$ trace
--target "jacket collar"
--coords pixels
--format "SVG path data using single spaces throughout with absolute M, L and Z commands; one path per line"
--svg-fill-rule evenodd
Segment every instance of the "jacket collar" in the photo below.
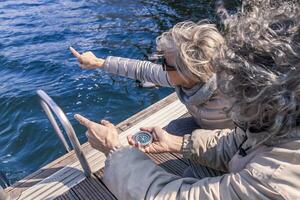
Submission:
M 179 98 L 183 103 L 193 105 L 200 105 L 205 103 L 210 100 L 210 99 L 213 95 L 215 92 L 217 88 L 216 77 L 215 73 L 205 84 L 201 83 L 200 83 L 196 85 L 192 88 L 191 89 L 187 89 L 182 87 L 175 87 L 177 93 L 179 97 Z

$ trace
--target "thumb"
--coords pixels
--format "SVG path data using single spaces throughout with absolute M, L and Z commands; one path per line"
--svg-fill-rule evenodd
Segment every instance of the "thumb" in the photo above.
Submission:
M 74 117 L 80 124 L 88 128 L 90 127 L 93 122 L 86 118 L 78 114 L 75 114 Z
M 140 130 L 142 131 L 146 131 L 152 133 L 154 131 L 155 127 L 141 127 Z
M 115 126 L 110 122 L 106 120 L 102 120 L 100 121 L 101 125 L 108 127 L 114 128 Z

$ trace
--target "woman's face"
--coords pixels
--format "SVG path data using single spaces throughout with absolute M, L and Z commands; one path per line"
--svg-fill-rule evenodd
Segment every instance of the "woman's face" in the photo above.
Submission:
M 177 71 L 167 71 L 168 76 L 170 81 L 173 86 L 180 86 L 186 88 L 191 88 L 197 84 L 198 83 L 192 80 L 187 78 L 185 79 L 184 80 Z M 174 57 L 171 53 L 166 53 L 165 56 L 166 62 L 168 66 L 175 66 L 176 64 Z

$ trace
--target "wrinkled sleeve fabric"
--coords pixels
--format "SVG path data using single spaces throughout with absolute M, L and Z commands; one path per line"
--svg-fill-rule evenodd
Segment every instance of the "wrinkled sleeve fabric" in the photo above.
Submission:
M 169 173 L 154 163 L 149 157 L 135 149 L 128 147 L 117 150 L 108 157 L 104 171 L 104 176 L 103 180 L 106 185 L 117 198 L 117 199 L 128 200 L 140 200 L 144 199 L 149 200 L 186 200 L 205 199 L 209 200 L 230 199 L 278 199 L 278 194 L 266 184 L 261 183 L 252 176 L 251 169 L 244 169 L 238 173 L 224 174 L 226 175 L 210 178 L 199 179 L 191 178 L 183 178 Z
M 107 57 L 104 64 L 103 69 L 108 72 L 114 74 L 127 77 L 133 79 L 143 81 L 151 82 L 157 85 L 169 87 L 172 87 L 166 72 L 162 70 L 161 66 L 148 61 L 143 61 L 132 59 L 117 57 L 116 57 L 111 56 Z
M 245 134 L 243 130 L 238 128 L 232 130 L 228 129 L 216 130 L 210 130 L 198 129 L 193 131 L 191 135 L 185 135 L 183 145 L 183 153 L 184 157 L 190 159 L 194 163 L 205 166 L 210 167 L 214 169 L 224 171 L 228 171 L 228 164 L 231 159 L 238 150 L 239 147 L 245 138 Z

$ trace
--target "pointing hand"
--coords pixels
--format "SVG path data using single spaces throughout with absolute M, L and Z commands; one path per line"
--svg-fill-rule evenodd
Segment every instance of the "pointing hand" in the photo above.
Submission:
M 86 52 L 81 54 L 74 49 L 75 48 L 70 47 L 70 50 L 75 57 L 77 58 L 79 63 L 80 63 L 80 67 L 83 69 L 94 69 L 103 67 L 105 60 L 101 58 L 97 58 L 91 51 Z
M 109 121 L 103 120 L 99 123 L 94 122 L 78 114 L 77 113 L 74 117 L 80 124 L 84 126 L 88 129 L 86 133 L 88 140 L 92 147 L 106 154 L 110 153 L 108 152 L 116 147 L 122 146 L 120 144 L 119 136 L 116 127 L 111 123 Z

